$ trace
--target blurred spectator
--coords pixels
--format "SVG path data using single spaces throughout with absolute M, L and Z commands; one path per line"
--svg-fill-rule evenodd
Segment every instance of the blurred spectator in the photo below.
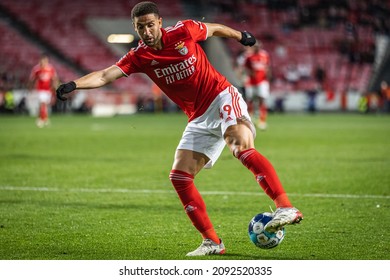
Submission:
M 305 62 L 303 61 L 299 63 L 298 62 L 297 69 L 299 73 L 300 79 L 307 80 L 311 78 L 312 76 L 312 67 L 311 63 Z
M 351 19 L 346 22 L 345 25 L 345 50 L 348 56 L 351 63 L 358 62 L 359 60 L 359 54 L 358 50 L 359 44 L 358 32 L 355 18 L 351 16 Z
M 385 82 L 384 79 L 381 83 L 380 91 L 382 99 L 383 99 L 383 108 L 384 112 L 389 113 L 390 113 L 390 87 L 386 80 Z
M 368 113 L 369 109 L 369 95 L 367 93 L 363 93 L 360 97 L 359 99 L 358 106 L 358 110 L 362 113 Z
M 163 93 L 159 87 L 154 83 L 152 83 L 151 90 L 153 95 L 154 103 L 154 112 L 162 112 L 163 110 Z
M 287 48 L 282 44 L 278 44 L 275 49 L 275 54 L 279 57 L 277 58 L 283 59 L 287 58 Z
M 295 61 L 292 61 L 292 62 L 288 64 L 285 70 L 285 74 L 284 72 L 285 78 L 286 80 L 293 85 L 296 85 L 297 83 L 300 79 L 300 73 L 298 69 L 298 67 Z
M 6 91 L 4 95 L 4 108 L 9 112 L 13 112 L 13 111 L 15 107 L 14 97 L 12 91 L 10 90 L 8 91 Z
M 316 102 L 316 97 L 318 93 L 318 92 L 316 88 L 312 88 L 314 89 L 307 90 L 308 104 L 308 105 L 307 109 L 309 113 L 315 113 L 317 111 Z
M 314 73 L 314 77 L 316 81 L 319 85 L 321 89 L 323 88 L 326 80 L 326 72 L 324 68 L 322 66 L 318 65 L 317 66 Z
M 284 102 L 286 93 L 284 92 L 279 91 L 274 93 L 275 98 L 274 103 L 274 112 L 280 113 L 284 113 L 285 111 L 284 106 Z

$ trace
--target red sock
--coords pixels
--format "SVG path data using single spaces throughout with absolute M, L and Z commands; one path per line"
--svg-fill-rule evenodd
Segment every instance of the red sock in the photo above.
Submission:
M 253 148 L 247 150 L 243 151 L 238 155 L 238 159 L 255 175 L 257 181 L 265 192 L 274 202 L 277 207 L 293 207 L 289 200 L 281 183 L 275 170 L 270 162 L 256 150 Z
M 261 104 L 259 107 L 259 113 L 260 121 L 266 122 L 267 117 L 267 113 L 268 113 L 266 104 Z
M 252 101 L 248 101 L 247 104 L 248 108 L 248 112 L 252 115 L 253 113 L 253 109 L 254 111 L 253 106 L 253 102 Z
M 41 120 L 46 121 L 48 117 L 47 106 L 46 104 L 42 103 L 41 102 L 39 116 Z
M 192 175 L 182 171 L 176 170 L 172 170 L 169 177 L 184 207 L 185 211 L 187 215 L 190 219 L 197 230 L 201 233 L 203 238 L 207 238 L 210 239 L 218 244 L 220 243 L 219 238 L 216 233 L 206 211 L 206 206 L 202 197 L 193 182 L 194 178 Z

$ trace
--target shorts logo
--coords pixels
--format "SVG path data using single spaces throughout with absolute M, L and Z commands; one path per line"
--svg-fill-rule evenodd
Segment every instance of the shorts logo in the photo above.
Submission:
M 220 118 L 223 119 L 224 119 L 224 115 L 225 115 L 224 113 L 228 114 L 227 115 L 226 119 L 225 117 L 225 122 L 228 122 L 233 120 L 233 118 L 231 116 L 232 109 L 231 105 L 225 105 L 222 107 L 223 113 L 221 110 L 220 113 Z
M 179 51 L 178 52 L 182 55 L 184 55 L 188 54 L 188 49 L 184 44 L 184 42 L 180 41 L 179 42 L 175 44 L 175 49 Z

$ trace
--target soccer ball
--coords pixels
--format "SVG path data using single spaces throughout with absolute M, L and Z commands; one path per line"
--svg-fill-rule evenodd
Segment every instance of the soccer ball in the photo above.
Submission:
M 270 232 L 264 230 L 265 225 L 272 219 L 272 213 L 266 212 L 255 215 L 251 220 L 248 227 L 248 232 L 250 240 L 258 247 L 262 249 L 270 249 L 275 247 L 279 245 L 283 241 L 285 234 L 285 229 L 283 228 L 274 233 Z

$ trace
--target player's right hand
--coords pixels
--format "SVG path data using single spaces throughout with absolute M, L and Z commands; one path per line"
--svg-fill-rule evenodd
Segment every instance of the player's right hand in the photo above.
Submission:
M 57 98 L 62 101 L 66 101 L 68 98 L 68 94 L 76 89 L 76 83 L 73 81 L 69 82 L 65 84 L 62 84 L 57 88 L 56 93 Z

